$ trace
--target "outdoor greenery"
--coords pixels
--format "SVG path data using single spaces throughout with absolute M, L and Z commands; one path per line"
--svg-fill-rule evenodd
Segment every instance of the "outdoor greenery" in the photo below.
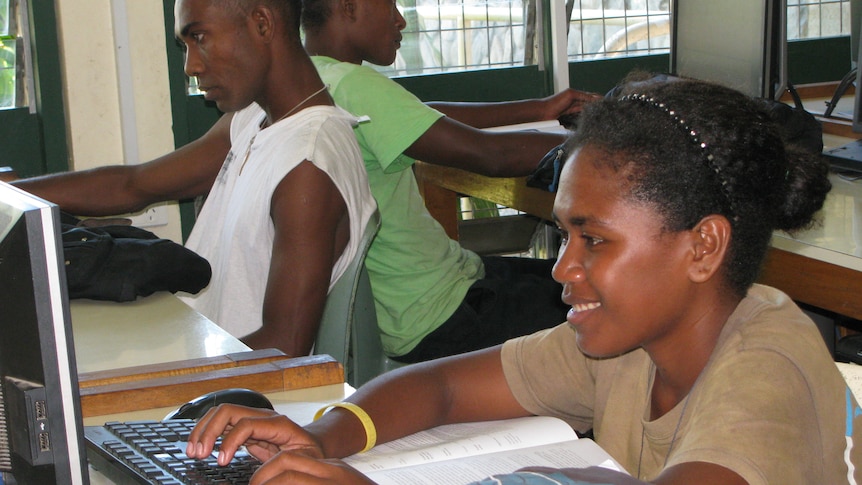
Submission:
M 15 87 L 16 65 L 15 49 L 16 43 L 14 33 L 9 31 L 9 0 L 0 0 L 0 109 L 15 106 Z
M 14 107 L 15 105 L 15 75 L 16 71 L 15 58 L 15 40 L 6 40 L 4 39 L 0 48 L 0 109 Z

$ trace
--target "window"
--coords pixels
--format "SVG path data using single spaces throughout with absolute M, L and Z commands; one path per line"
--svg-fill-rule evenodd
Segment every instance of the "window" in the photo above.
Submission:
M 849 35 L 851 30 L 850 11 L 850 0 L 788 0 L 787 24 L 788 39 L 793 40 Z
M 571 10 L 568 41 L 568 55 L 570 60 L 663 53 L 669 50 L 669 20 L 670 0 L 568 0 L 567 5 Z M 787 40 L 796 40 L 846 35 L 850 35 L 850 0 L 789 0 L 787 8 Z
M 23 107 L 28 106 L 28 93 L 27 78 L 25 71 L 29 55 L 27 33 L 28 26 L 26 2 L 15 0 L 0 0 L 0 109 Z
M 569 19 L 567 52 L 570 61 L 621 56 L 626 56 L 667 53 L 670 45 L 670 0 L 568 0 L 566 6 Z
M 495 1 L 459 0 L 397 0 L 408 26 L 402 31 L 403 39 L 394 66 L 376 67 L 389 76 L 399 75 L 421 74 L 524 65 L 525 38 L 535 31 L 535 0 L 501 0 Z M 531 27 L 526 26 L 525 19 L 533 20 Z
M 397 0 L 407 23 L 403 36 L 402 47 L 393 66 L 376 67 L 389 76 L 435 73 L 535 64 L 537 39 L 540 35 L 540 15 L 535 8 L 543 2 L 535 0 Z M 569 61 L 668 53 L 669 39 L 671 0 L 550 0 L 565 1 L 569 20 L 567 53 Z M 788 40 L 850 35 L 850 0 L 787 0 Z
M 67 170 L 69 163 L 67 147 L 63 92 L 55 2 L 38 0 L 0 0 L 0 145 L 3 151 L 2 165 L 9 165 L 22 177 Z M 38 93 L 39 98 L 38 111 L 35 100 Z M 39 51 L 38 57 L 32 53 Z

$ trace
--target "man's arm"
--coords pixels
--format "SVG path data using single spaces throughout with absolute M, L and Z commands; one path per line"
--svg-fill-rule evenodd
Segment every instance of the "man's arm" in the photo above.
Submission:
M 349 239 L 349 217 L 344 200 L 328 175 L 306 160 L 289 172 L 279 184 L 273 194 L 270 213 L 275 229 L 275 235 L 263 307 L 263 328 L 241 339 L 252 348 L 276 347 L 291 356 L 307 355 L 310 351 L 318 329 L 328 291 L 333 265 L 342 253 Z
M 428 103 L 433 107 L 447 115 L 437 121 L 404 152 L 411 157 L 429 163 L 460 168 L 488 176 L 523 176 L 532 172 L 548 151 L 564 142 L 567 136 L 559 133 L 543 133 L 532 131 L 490 133 L 477 129 L 493 126 L 503 126 L 526 122 L 556 119 L 561 116 L 580 112 L 585 103 L 598 99 L 599 95 L 569 89 L 547 98 L 499 103 Z
M 219 171 L 230 148 L 230 123 L 232 115 L 228 114 L 221 117 L 208 132 L 198 139 L 170 153 L 146 163 L 138 165 L 102 167 L 84 171 L 63 173 L 15 181 L 14 184 L 58 205 L 64 210 L 76 215 L 91 216 L 106 216 L 136 211 L 156 202 L 189 198 L 207 193 Z
M 409 156 L 424 162 L 464 169 L 487 176 L 500 177 L 524 176 L 532 172 L 547 152 L 564 142 L 567 136 L 559 133 L 544 133 L 533 131 L 505 132 L 487 132 L 469 126 L 447 117 L 441 117 L 404 152 Z
M 579 113 L 585 103 L 600 98 L 598 94 L 580 91 L 569 88 L 558 93 L 544 98 L 494 103 L 434 102 L 426 103 L 454 120 L 476 128 L 484 128 L 511 125 L 522 123 L 557 119 L 562 116 Z

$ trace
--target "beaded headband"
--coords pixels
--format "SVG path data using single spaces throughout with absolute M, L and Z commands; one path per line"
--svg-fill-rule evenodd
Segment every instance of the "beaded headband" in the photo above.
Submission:
M 618 98 L 620 102 L 625 101 L 630 101 L 639 102 L 644 105 L 658 110 L 666 114 L 673 121 L 674 125 L 678 126 L 702 152 L 709 168 L 714 172 L 716 177 L 721 184 L 722 192 L 729 206 L 731 213 L 735 215 L 728 181 L 723 177 L 719 167 L 715 162 L 714 157 L 710 152 L 708 144 L 701 140 L 698 132 L 689 126 L 685 120 L 681 118 L 677 112 L 669 107 L 663 102 L 657 100 L 653 97 L 645 94 L 633 93 Z

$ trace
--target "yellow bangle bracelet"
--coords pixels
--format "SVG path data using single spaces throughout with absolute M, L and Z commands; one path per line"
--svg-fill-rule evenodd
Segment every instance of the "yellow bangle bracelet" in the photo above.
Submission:
M 314 421 L 318 420 L 326 411 L 332 408 L 342 408 L 347 410 L 354 414 L 360 421 L 366 433 L 366 445 L 359 453 L 368 451 L 375 446 L 377 437 L 376 427 L 368 414 L 362 408 L 355 404 L 350 402 L 339 402 L 330 404 L 319 409 L 315 414 L 313 418 Z

